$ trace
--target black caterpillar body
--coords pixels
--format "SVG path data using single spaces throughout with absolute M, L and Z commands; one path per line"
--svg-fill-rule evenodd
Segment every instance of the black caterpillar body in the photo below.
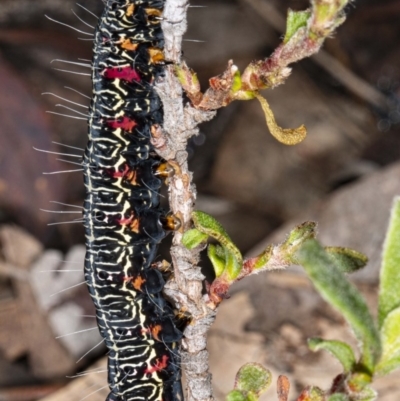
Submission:
M 92 66 L 93 94 L 89 116 L 89 141 L 84 154 L 84 176 L 86 191 L 84 210 L 87 252 L 85 262 L 85 278 L 96 309 L 99 329 L 109 351 L 108 378 L 111 391 L 107 399 L 111 401 L 178 401 L 182 399 L 177 343 L 183 334 L 174 325 L 172 310 L 162 295 L 164 280 L 162 274 L 152 266 L 158 243 L 166 234 L 160 221 L 165 215 L 159 207 L 159 189 L 162 183 L 157 172 L 160 162 L 151 144 L 151 132 L 163 123 L 162 103 L 154 89 L 154 81 L 163 74 L 163 36 L 160 23 L 164 0 L 108 0 L 95 32 L 94 53 Z

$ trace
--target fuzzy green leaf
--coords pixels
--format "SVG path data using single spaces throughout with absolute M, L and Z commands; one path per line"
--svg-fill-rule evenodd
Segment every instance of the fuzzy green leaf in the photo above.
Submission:
M 226 401 L 246 401 L 246 396 L 241 391 L 237 390 L 232 390 L 231 393 L 230 391 L 226 397 Z
M 241 254 L 237 247 L 236 247 L 227 233 L 220 223 L 216 219 L 209 215 L 203 212 L 199 211 L 194 211 L 192 214 L 192 218 L 195 226 L 199 231 L 217 240 L 221 245 L 229 250 L 233 254 L 234 254 L 240 265 L 244 262 Z
M 238 261 L 235 254 L 231 253 L 227 248 L 223 248 L 225 249 L 225 268 L 228 275 L 229 280 L 233 282 L 238 276 L 240 274 L 243 264 Z
M 308 347 L 313 351 L 325 350 L 331 353 L 335 357 L 337 358 L 342 365 L 345 373 L 351 372 L 356 362 L 356 360 L 352 348 L 347 344 L 343 342 L 335 340 L 325 340 L 319 338 L 315 338 L 308 340 Z
M 286 27 L 286 31 L 283 43 L 287 43 L 300 28 L 307 26 L 307 22 L 311 14 L 310 11 L 294 11 L 290 9 L 288 11 Z
M 334 394 L 330 396 L 329 397 L 327 401 L 349 401 L 349 400 L 348 396 L 344 394 L 341 394 L 337 393 L 339 394 Z
M 368 386 L 371 382 L 371 374 L 368 372 L 366 372 L 361 369 L 357 370 L 350 375 L 347 380 L 347 387 L 354 393 L 360 394 L 368 389 Z
M 399 289 L 400 281 L 400 198 L 396 198 L 394 202 L 392 209 L 389 225 L 385 240 L 380 278 L 379 309 L 379 327 L 383 326 L 385 320 L 389 313 L 400 306 L 400 293 Z
M 382 355 L 377 367 L 377 373 L 382 375 L 387 374 L 400 367 L 400 307 L 391 312 L 386 318 L 381 329 Z
M 235 389 L 239 390 L 246 393 L 252 393 L 258 396 L 266 390 L 270 386 L 272 378 L 270 371 L 259 364 L 255 363 L 247 363 L 241 367 L 236 376 L 235 381 Z
M 294 262 L 293 256 L 297 250 L 301 247 L 303 243 L 310 239 L 315 238 L 316 234 L 316 222 L 307 221 L 297 226 L 291 230 L 283 244 L 279 248 L 283 258 L 289 261 Z
M 189 249 L 192 249 L 207 241 L 208 237 L 208 235 L 203 233 L 196 229 L 190 229 L 184 233 L 182 238 L 182 242 L 185 247 Z
M 373 401 L 377 400 L 377 393 L 375 390 L 368 386 L 369 387 L 365 387 L 361 392 L 357 393 L 357 401 Z
M 325 401 L 325 396 L 323 391 L 319 388 L 315 386 L 310 387 L 303 390 L 298 399 L 304 401 Z
M 237 70 L 234 75 L 233 80 L 231 91 L 234 93 L 240 90 L 242 86 L 242 84 L 241 75 L 239 70 Z
M 362 268 L 367 264 L 368 260 L 367 256 L 359 252 L 352 249 L 341 247 L 325 247 L 325 249 L 328 253 L 334 260 L 336 266 L 344 273 L 351 273 L 356 271 Z
M 348 282 L 346 278 L 320 244 L 315 240 L 312 239 L 305 242 L 295 255 L 296 259 L 304 268 L 323 298 L 339 311 L 340 311 L 352 328 L 356 336 L 362 342 L 362 362 L 372 375 L 376 360 L 380 357 L 380 340 L 379 335 L 365 301 L 357 289 Z
M 225 269 L 226 264 L 225 255 L 225 251 L 223 247 L 219 245 L 209 244 L 207 251 L 208 256 L 213 266 L 216 276 L 217 277 L 221 276 L 221 275 Z
M 272 245 L 268 245 L 264 251 L 253 260 L 255 260 L 253 269 L 255 270 L 259 270 L 265 268 L 272 255 L 274 247 Z

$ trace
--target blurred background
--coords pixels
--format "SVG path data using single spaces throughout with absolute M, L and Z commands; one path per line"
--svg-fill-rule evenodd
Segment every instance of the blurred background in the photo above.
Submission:
M 89 69 L 68 64 L 60 60 L 86 63 L 91 57 L 91 42 L 85 32 L 91 32 L 104 3 L 98 0 L 68 0 L 0 0 L 0 400 L 11 401 L 48 400 L 103 400 L 107 394 L 104 349 L 96 330 L 92 307 L 83 282 L 82 268 L 84 235 L 79 218 L 84 191 L 79 163 L 87 138 L 85 115 L 90 95 Z M 198 192 L 197 208 L 212 214 L 223 224 L 244 254 L 255 255 L 268 243 L 281 241 L 290 228 L 307 219 L 319 221 L 319 237 L 324 244 L 353 247 L 367 254 L 370 259 L 369 266 L 352 278 L 375 309 L 381 248 L 393 197 L 400 194 L 400 24 L 400 3 L 395 0 L 357 0 L 347 9 L 348 18 L 317 56 L 293 65 L 293 72 L 286 84 L 265 93 L 279 124 L 285 127 L 308 126 L 308 138 L 296 147 L 285 147 L 269 135 L 258 101 L 237 102 L 218 112 L 217 118 L 201 126 L 199 137 L 192 138 L 188 150 Z M 299 270 L 261 275 L 240 283 L 232 290 L 232 298 L 221 306 L 217 321 L 208 338 L 217 399 L 221 399 L 232 386 L 235 372 L 244 362 L 257 361 L 268 366 L 275 374 L 287 374 L 292 382 L 292 400 L 300 389 L 311 384 L 327 387 L 341 368 L 328 357 L 308 351 L 305 340 L 310 336 L 344 339 L 352 339 L 341 318 L 322 301 Z M 309 2 L 300 0 L 195 0 L 189 10 L 189 29 L 185 37 L 184 58 L 198 74 L 204 89 L 209 78 L 222 72 L 230 58 L 242 69 L 252 60 L 267 57 L 281 41 L 287 9 L 305 9 Z M 375 383 L 382 401 L 400 400 L 398 373 Z M 83 114 L 60 107 L 61 97 L 76 103 L 67 105 Z M 45 15 L 82 31 L 77 31 L 46 19 Z M 167 258 L 168 238 L 160 250 L 161 257 Z M 67 118 L 46 111 L 71 115 Z M 50 213 L 39 209 L 68 213 Z

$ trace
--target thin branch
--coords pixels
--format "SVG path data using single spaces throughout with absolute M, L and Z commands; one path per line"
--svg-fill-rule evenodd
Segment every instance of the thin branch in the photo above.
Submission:
M 387 109 L 388 100 L 386 96 L 369 83 L 358 76 L 325 50 L 321 49 L 318 53 L 313 55 L 311 58 L 314 62 L 324 69 L 349 90 L 370 104 L 383 110 Z M 245 4 L 251 7 L 256 11 L 258 15 L 280 33 L 284 33 L 286 23 L 285 19 L 272 3 L 264 0 L 240 0 Z
M 257 96 L 258 90 L 273 88 L 284 83 L 291 73 L 291 64 L 300 60 L 318 54 L 325 39 L 332 35 L 336 28 L 345 21 L 344 7 L 352 0 L 312 0 L 310 9 L 296 12 L 289 10 L 286 23 L 286 31 L 282 42 L 268 58 L 251 62 L 241 74 L 231 60 L 226 69 L 221 75 L 209 79 L 209 88 L 202 94 L 196 74 L 185 63 L 181 63 L 176 69 L 180 81 L 184 88 L 186 93 L 196 108 L 204 110 L 215 110 L 226 106 L 234 100 L 250 100 Z M 330 62 L 329 71 L 336 76 L 342 76 L 358 95 L 371 99 L 370 102 L 381 108 L 385 106 L 386 100 L 384 96 L 354 76 L 350 76 L 340 63 L 333 61 L 325 54 L 317 57 L 320 63 L 326 67 Z M 262 15 L 272 12 L 268 20 L 274 19 L 273 27 L 280 28 L 285 24 L 278 12 L 265 5 L 265 1 L 257 0 L 242 0 L 264 11 Z
M 180 230 L 175 232 L 171 252 L 174 269 L 174 279 L 169 282 L 165 289 L 166 295 L 171 298 L 177 307 L 182 308 L 193 316 L 191 324 L 185 329 L 181 352 L 182 360 L 182 368 L 186 378 L 187 388 L 186 401 L 207 401 L 212 400 L 211 376 L 209 372 L 208 353 L 206 349 L 206 334 L 214 320 L 215 312 L 207 308 L 202 298 L 203 277 L 197 264 L 199 259 L 198 251 L 189 251 L 181 243 L 182 233 L 191 226 L 191 215 L 196 194 L 195 186 L 192 182 L 192 175 L 188 168 L 186 147 L 188 138 L 199 133 L 197 126 L 200 122 L 210 120 L 216 113 L 197 110 L 188 105 L 184 106 L 182 88 L 174 74 L 174 66 L 168 66 L 164 78 L 156 84 L 156 88 L 162 100 L 164 109 L 164 119 L 163 130 L 153 131 L 153 143 L 159 154 L 174 167 L 175 173 L 169 182 L 169 201 L 171 210 L 183 222 Z M 164 9 L 164 18 L 162 23 L 165 40 L 164 50 L 166 59 L 174 64 L 180 63 L 182 37 L 186 29 L 186 14 L 189 3 L 185 0 L 167 0 Z
M 199 246 L 189 251 L 182 243 L 182 234 L 191 227 L 191 220 L 196 191 L 188 166 L 186 149 L 187 141 L 191 136 L 198 134 L 198 124 L 215 116 L 215 110 L 228 104 L 234 100 L 248 100 L 259 96 L 258 90 L 276 86 L 284 82 L 290 73 L 288 65 L 318 51 L 323 41 L 344 19 L 342 8 L 350 0 L 313 0 L 313 11 L 321 7 L 324 12 L 314 13 L 307 11 L 290 16 L 291 20 L 284 41 L 269 58 L 251 63 L 241 75 L 232 62 L 228 62 L 228 67 L 222 75 L 210 79 L 210 87 L 204 95 L 200 92 L 200 86 L 195 73 L 189 69 L 181 59 L 181 43 L 187 24 L 186 15 L 188 4 L 187 0 L 166 0 L 162 24 L 165 39 L 164 54 L 168 63 L 165 69 L 165 76 L 159 79 L 155 87 L 163 103 L 164 113 L 163 127 L 152 127 L 152 143 L 159 155 L 169 162 L 176 172 L 169 180 L 169 197 L 170 207 L 175 216 L 181 220 L 181 228 L 174 234 L 171 253 L 174 270 L 174 278 L 167 283 L 164 292 L 176 306 L 191 314 L 191 324 L 186 327 L 181 348 L 182 366 L 187 385 L 186 401 L 212 401 L 213 397 L 206 344 L 206 335 L 215 317 L 215 310 L 207 306 L 207 297 L 202 294 L 204 277 L 197 265 L 199 258 Z M 267 102 L 259 101 L 268 112 L 270 129 L 284 137 L 282 143 L 295 144 L 305 136 L 304 128 L 300 127 L 296 130 L 284 130 L 277 127 L 270 115 Z M 184 105 L 182 85 L 192 104 Z M 270 264 L 264 268 L 276 267 L 278 262 L 273 256 Z M 251 270 L 254 266 L 248 261 L 247 267 Z

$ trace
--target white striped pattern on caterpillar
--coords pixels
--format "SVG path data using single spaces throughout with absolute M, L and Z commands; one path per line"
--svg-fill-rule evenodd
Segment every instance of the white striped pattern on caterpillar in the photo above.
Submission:
M 108 0 L 96 28 L 92 68 L 93 94 L 89 116 L 89 139 L 84 156 L 84 174 L 86 193 L 84 208 L 84 223 L 86 234 L 85 278 L 96 309 L 99 329 L 109 351 L 108 378 L 111 391 L 107 400 L 118 401 L 178 401 L 183 398 L 180 380 L 180 363 L 177 343 L 183 334 L 174 325 L 172 310 L 162 295 L 164 277 L 153 265 L 158 242 L 166 235 L 161 221 L 172 224 L 159 207 L 159 191 L 166 168 L 151 146 L 151 132 L 163 123 L 162 104 L 153 86 L 156 79 L 163 74 L 163 35 L 160 22 L 165 0 Z

